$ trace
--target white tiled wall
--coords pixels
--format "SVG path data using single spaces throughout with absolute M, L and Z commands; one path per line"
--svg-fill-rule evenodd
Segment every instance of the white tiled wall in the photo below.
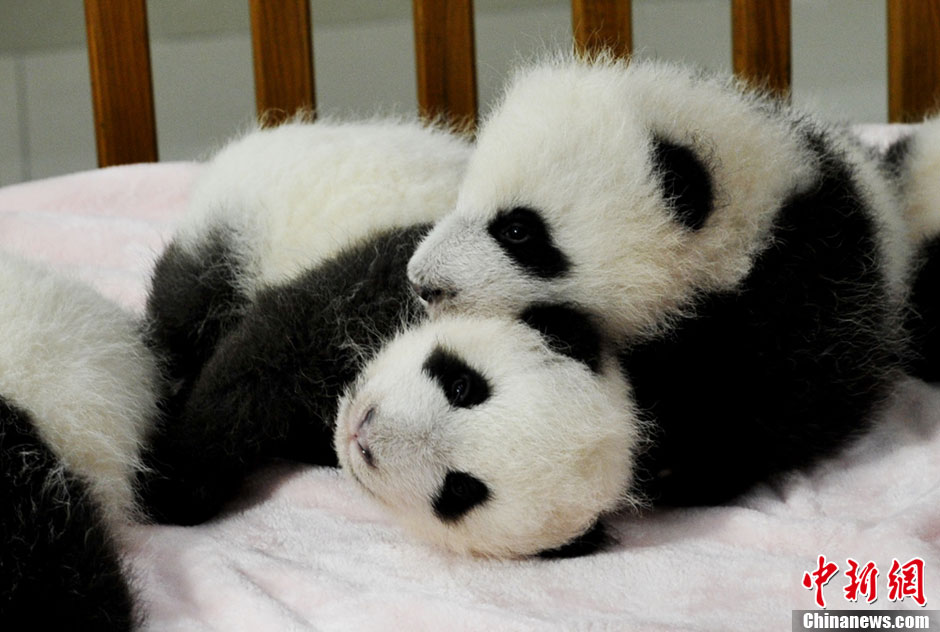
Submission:
M 12 56 L 0 56 L 0 186 L 20 181 L 29 177 L 24 168 L 24 153 L 26 148 L 21 132 L 21 114 L 23 110 L 17 103 L 21 91 L 18 87 L 19 79 L 22 74 L 18 66 L 21 62 Z
M 87 56 L 81 50 L 67 49 L 49 52 L 41 51 L 22 58 L 24 77 L 24 94 L 21 101 L 25 106 L 25 114 L 19 114 L 24 120 L 25 143 L 28 153 L 23 159 L 30 179 L 40 178 L 95 166 L 93 121 Z
M 159 156 L 161 160 L 186 160 L 202 158 L 220 143 L 251 123 L 255 110 L 250 37 L 246 34 L 219 34 L 211 38 L 153 41 L 151 52 Z
M 250 122 L 254 113 L 250 42 L 247 26 L 247 1 L 236 0 L 151 0 L 149 6 L 159 151 L 162 160 L 199 159 Z M 68 28 L 56 28 L 34 42 L 7 23 L 0 25 L 9 42 L 0 41 L 0 185 L 96 167 L 87 65 L 80 11 L 56 12 L 54 0 L 33 3 L 42 16 L 29 15 L 20 0 L 0 0 L 0 18 L 24 20 L 31 29 L 58 18 L 70 20 Z M 320 113 L 341 116 L 414 111 L 416 104 L 410 1 L 400 0 L 381 4 L 362 0 L 313 0 L 315 80 Z M 885 12 L 883 0 L 793 0 L 794 101 L 810 104 L 833 116 L 859 122 L 883 122 L 886 117 L 885 76 Z M 491 105 L 513 63 L 546 50 L 568 46 L 570 30 L 570 0 L 477 0 L 476 41 L 481 110 Z M 635 45 L 638 55 L 687 60 L 717 71 L 730 70 L 730 0 L 633 0 Z

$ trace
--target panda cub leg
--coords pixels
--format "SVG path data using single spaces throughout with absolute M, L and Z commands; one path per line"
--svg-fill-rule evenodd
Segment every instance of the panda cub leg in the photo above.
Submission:
M 221 437 L 213 441 L 209 427 L 197 429 L 184 421 L 184 409 L 194 387 L 220 341 L 239 323 L 248 301 L 237 287 L 239 265 L 233 252 L 231 236 L 222 227 L 212 231 L 195 247 L 185 247 L 175 241 L 168 246 L 155 265 L 146 306 L 146 336 L 148 344 L 162 358 L 162 366 L 169 388 L 161 404 L 164 415 L 145 451 L 144 458 L 148 467 L 140 473 L 138 483 L 140 502 L 151 519 L 164 523 L 192 524 L 202 521 L 218 509 L 213 494 L 192 483 L 194 478 L 190 471 L 198 467 L 214 471 L 214 478 L 225 481 L 226 471 L 210 462 L 209 453 L 221 444 Z M 191 437 L 198 429 L 205 437 Z
M 106 630 L 130 630 L 136 621 L 130 589 L 124 576 L 115 542 L 107 528 L 101 511 L 83 480 L 63 467 L 55 455 L 38 437 L 28 414 L 0 397 L 0 483 L 4 505 L 0 521 L 0 621 L 29 621 L 33 629 L 71 629 L 79 621 L 85 629 Z

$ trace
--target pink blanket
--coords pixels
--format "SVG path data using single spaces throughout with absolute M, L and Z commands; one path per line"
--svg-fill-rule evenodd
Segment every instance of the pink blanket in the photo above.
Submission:
M 919 609 L 920 590 L 927 609 L 940 608 L 940 445 L 940 389 L 911 380 L 901 385 L 880 429 L 843 454 L 817 468 L 759 488 L 729 507 L 619 515 L 610 522 L 619 543 L 598 555 L 568 560 L 495 561 L 465 558 L 435 550 L 403 533 L 372 501 L 357 491 L 338 471 L 277 463 L 251 476 L 238 503 L 216 520 L 198 527 L 135 526 L 130 529 L 126 554 L 148 614 L 147 631 L 387 630 L 790 630 L 791 611 L 817 609 L 815 579 L 835 570 L 820 591 L 828 609 Z M 135 311 L 142 307 L 148 270 L 182 212 L 198 164 L 169 163 L 105 169 L 0 189 L 0 249 L 16 250 L 76 274 Z M 857 601 L 848 601 L 845 590 L 853 585 L 850 559 L 859 565 L 858 579 L 872 578 L 861 570 L 871 561 L 879 572 L 872 582 L 859 581 Z

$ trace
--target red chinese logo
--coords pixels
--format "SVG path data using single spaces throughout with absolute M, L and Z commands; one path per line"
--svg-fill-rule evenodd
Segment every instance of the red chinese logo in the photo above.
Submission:
M 867 598 L 867 603 L 874 603 L 877 598 L 877 583 L 878 569 L 874 562 L 870 561 L 860 569 L 858 564 L 855 560 L 848 558 L 849 569 L 844 573 L 849 579 L 849 584 L 844 588 L 845 596 L 848 601 L 856 602 L 860 594 Z
M 825 603 L 823 595 L 823 588 L 832 578 L 838 571 L 838 566 L 833 563 L 826 563 L 825 556 L 819 554 L 817 568 L 813 573 L 808 572 L 804 573 L 803 584 L 807 589 L 812 589 L 815 585 L 815 600 L 817 605 L 821 608 L 825 608 Z
M 896 558 L 892 562 L 891 569 L 887 575 L 888 591 L 888 599 L 892 601 L 902 601 L 905 597 L 909 597 L 920 606 L 924 606 L 926 602 L 924 591 L 924 561 L 920 558 L 914 558 L 902 565 Z M 869 561 L 863 566 L 855 560 L 847 558 L 848 569 L 843 574 L 849 579 L 843 590 L 846 601 L 857 602 L 861 596 L 870 604 L 875 602 L 878 596 L 877 583 L 879 572 L 875 562 Z M 838 565 L 827 561 L 824 555 L 818 555 L 816 570 L 804 572 L 802 583 L 804 587 L 815 592 L 814 596 L 816 605 L 821 608 L 826 607 L 823 589 L 839 571 Z
M 888 574 L 889 590 L 888 599 L 892 601 L 900 601 L 907 597 L 911 597 L 919 606 L 924 606 L 926 602 L 923 589 L 924 561 L 920 558 L 914 558 L 902 566 L 897 559 L 893 559 L 891 568 Z

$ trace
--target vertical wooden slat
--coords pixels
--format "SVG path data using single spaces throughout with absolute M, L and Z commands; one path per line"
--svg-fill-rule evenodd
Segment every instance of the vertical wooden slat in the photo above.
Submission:
M 85 0 L 85 14 L 98 163 L 101 167 L 114 165 L 157 160 L 157 143 L 146 10 L 145 0 Z
M 431 119 L 441 118 L 460 129 L 471 130 L 475 127 L 477 118 L 477 95 L 473 15 L 473 0 L 413 0 L 413 11 L 418 99 L 420 113 L 423 117 Z
M 782 96 L 789 96 L 791 83 L 791 0 L 732 0 L 732 13 L 733 69 L 736 74 L 750 82 Z
M 315 104 L 311 20 L 309 0 L 250 0 L 250 9 L 253 52 L 256 106 L 259 117 L 267 124 L 277 124 L 293 114 L 299 109 L 313 111 Z
M 940 95 L 940 0 L 888 0 L 887 8 L 888 30 L 889 118 L 891 122 L 915 122 L 936 109 Z
M 607 50 L 618 56 L 628 57 L 632 51 L 632 17 L 630 0 L 572 0 L 572 24 L 576 49 L 581 54 L 595 54 L 603 50 Z

